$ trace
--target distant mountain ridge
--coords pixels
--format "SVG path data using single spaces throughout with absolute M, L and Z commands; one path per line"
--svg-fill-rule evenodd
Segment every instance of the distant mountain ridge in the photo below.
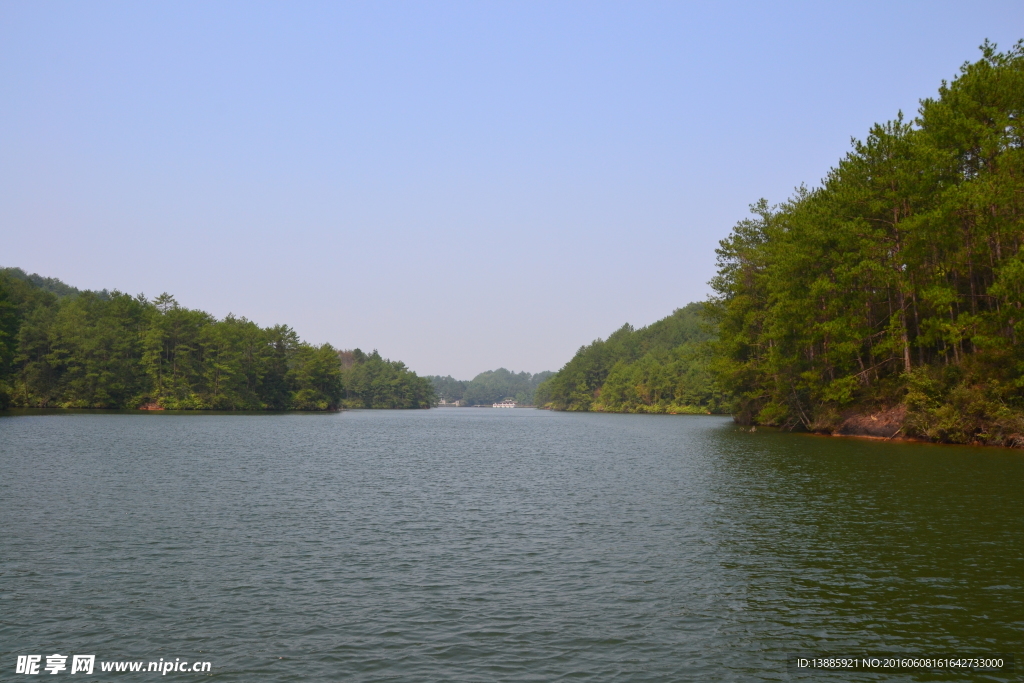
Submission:
M 456 380 L 450 376 L 427 376 L 433 385 L 437 399 L 450 403 L 458 402 L 463 405 L 489 405 L 509 398 L 522 405 L 533 405 L 535 391 L 539 385 L 554 374 L 551 370 L 534 374 L 526 372 L 515 373 L 504 368 L 482 372 L 469 381 Z
M 23 269 L 16 267 L 0 267 L 0 274 L 25 282 L 40 290 L 53 294 L 59 297 L 72 296 L 83 293 L 78 288 L 71 286 L 56 278 L 42 276 L 36 273 L 28 274 Z M 108 290 L 102 290 L 99 294 L 109 296 Z
M 711 369 L 713 330 L 703 319 L 704 304 L 691 303 L 647 327 L 635 329 L 628 323 L 604 340 L 599 339 L 581 348 L 565 366 L 536 390 L 537 405 L 557 410 L 580 411 L 664 413 L 697 413 L 722 412 L 726 399 L 716 389 Z

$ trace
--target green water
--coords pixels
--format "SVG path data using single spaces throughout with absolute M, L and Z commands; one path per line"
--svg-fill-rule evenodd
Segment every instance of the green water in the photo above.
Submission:
M 790 672 L 787 654 L 913 654 L 1022 653 L 1024 640 L 1024 454 L 1015 451 L 848 440 L 766 432 L 746 433 L 719 417 L 567 414 L 528 410 L 455 409 L 426 411 L 362 411 L 317 415 L 10 415 L 0 419 L 0 680 L 32 680 L 14 673 L 17 655 L 96 654 L 97 661 L 210 660 L 214 678 L 236 681 L 360 681 L 1017 680 L 1016 674 Z M 91 680 L 153 679 L 156 673 L 97 674 Z M 170 679 L 198 679 L 201 674 L 171 672 Z

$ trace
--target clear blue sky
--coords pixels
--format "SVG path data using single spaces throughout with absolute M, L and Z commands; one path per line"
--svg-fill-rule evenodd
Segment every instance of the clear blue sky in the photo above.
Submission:
M 288 323 L 309 341 L 378 350 L 424 374 L 452 374 L 461 379 L 498 366 L 533 372 L 560 367 L 580 346 L 627 323 L 642 326 L 707 295 L 717 242 L 760 196 L 780 202 L 800 183 L 816 184 L 872 123 L 911 112 L 989 38 L 1006 48 L 1024 35 L 1024 4 L 1006 2 L 327 2 L 5 2 L 0 5 L 0 265 L 17 266 L 85 288 L 174 294 L 184 306 L 245 316 L 261 324 Z

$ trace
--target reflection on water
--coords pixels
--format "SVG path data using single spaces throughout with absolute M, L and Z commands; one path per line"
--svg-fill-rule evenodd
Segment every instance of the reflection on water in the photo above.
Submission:
M 844 440 L 775 433 L 747 434 L 718 417 L 562 414 L 528 410 L 455 409 L 442 411 L 357 411 L 327 415 L 24 415 L 0 419 L 0 670 L 13 672 L 15 654 L 96 653 L 98 659 L 208 658 L 223 680 L 551 680 L 572 676 L 594 680 L 793 680 L 784 663 L 787 652 L 1018 652 L 1024 637 L 1024 454 L 1012 451 Z M 836 680 L 878 680 L 874 674 L 843 673 Z

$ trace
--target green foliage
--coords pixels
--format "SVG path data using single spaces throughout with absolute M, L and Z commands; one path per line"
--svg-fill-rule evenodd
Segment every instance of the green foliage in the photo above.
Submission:
M 432 384 L 437 399 L 450 403 L 463 400 L 468 382 L 457 380 L 450 376 L 439 376 L 435 375 L 426 377 Z
M 376 350 L 367 356 L 358 348 L 343 357 L 345 395 L 344 406 L 354 408 L 429 408 L 436 400 L 433 386 L 428 378 L 418 376 L 406 368 L 403 362 L 383 359 Z
M 740 222 L 718 250 L 718 270 L 708 311 L 720 331 L 711 370 L 732 397 L 731 408 L 741 422 L 827 430 L 839 428 L 845 414 L 905 406 L 905 430 L 912 435 L 955 442 L 1012 443 L 1023 433 L 1020 417 L 1024 408 L 1024 347 L 1017 340 L 1024 331 L 1024 131 L 1024 42 L 1002 54 L 986 42 L 980 61 L 964 65 L 958 78 L 942 85 L 937 98 L 922 100 L 918 117 L 910 124 L 901 117 L 873 127 L 814 191 L 801 188 L 789 202 L 773 207 L 763 200 L 752 206 L 752 218 Z
M 53 294 L 59 297 L 74 296 L 82 292 L 78 289 L 67 284 L 56 278 L 44 277 L 36 273 L 28 274 L 20 268 L 14 267 L 0 268 L 0 277 L 23 281 L 31 288 Z M 105 297 L 110 293 L 104 291 L 95 294 Z
M 555 373 L 549 371 L 533 374 L 526 372 L 514 373 L 502 367 L 496 370 L 480 373 L 467 384 L 464 396 L 466 403 L 470 405 L 489 405 L 507 399 L 511 399 L 522 405 L 532 405 L 534 400 L 534 394 L 538 385 Z
M 183 308 L 167 293 L 151 301 L 121 293 L 80 291 L 51 278 L 24 275 L 18 268 L 0 271 L 0 408 L 11 406 L 82 408 L 157 408 L 187 410 L 333 410 L 345 405 L 356 407 L 430 407 L 434 394 L 428 381 L 407 370 L 403 364 L 356 352 L 339 352 L 328 344 L 316 346 L 301 342 L 293 330 L 283 325 L 266 328 L 232 314 L 219 321 L 205 312 Z M 344 363 L 356 353 L 359 362 Z
M 11 373 L 13 361 L 17 347 L 17 335 L 20 324 L 20 317 L 18 309 L 11 296 L 6 285 L 6 279 L 0 274 L 0 410 L 6 409 L 10 401 L 8 382 Z
M 329 344 L 314 346 L 306 344 L 295 344 L 293 353 L 285 356 L 287 369 L 285 377 L 287 387 L 297 387 L 292 393 L 291 407 L 300 410 L 324 410 L 338 408 L 343 391 L 342 372 L 337 351 Z
M 717 411 L 723 400 L 715 388 L 710 368 L 712 335 L 703 319 L 702 304 L 690 304 L 650 326 L 635 331 L 628 323 L 604 340 L 598 340 L 583 348 L 555 375 L 537 388 L 536 404 L 559 410 L 586 411 L 673 413 L 704 413 Z
M 140 332 L 146 323 L 147 302 L 116 292 L 106 301 L 90 291 L 71 298 L 63 299 L 44 316 L 31 316 L 23 323 L 22 334 L 36 342 L 34 357 L 25 361 L 23 368 L 27 376 L 44 380 L 21 387 L 29 403 L 81 408 L 96 408 L 128 405 L 145 387 L 145 373 L 141 363 L 142 348 Z
M 461 401 L 463 405 L 488 405 L 508 399 L 516 401 L 519 405 L 533 405 L 536 388 L 555 373 L 549 371 L 533 374 L 526 372 L 515 373 L 503 368 L 481 373 L 468 382 L 456 380 L 449 376 L 429 376 L 438 398 L 448 402 Z
M 715 390 L 710 370 L 711 348 L 707 342 L 686 342 L 668 351 L 650 352 L 632 363 L 620 360 L 611 369 L 591 407 L 593 411 L 649 413 L 706 413 L 719 411 L 723 399 Z

